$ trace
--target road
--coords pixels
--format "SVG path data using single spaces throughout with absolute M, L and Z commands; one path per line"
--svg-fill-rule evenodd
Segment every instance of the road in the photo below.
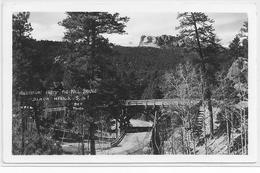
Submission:
M 100 155 L 119 155 L 138 154 L 144 154 L 145 151 L 144 150 L 149 144 L 151 137 L 151 132 L 140 132 L 138 133 L 128 133 L 117 147 L 110 148 L 106 150 L 101 151 L 97 151 L 97 154 Z M 150 122 L 139 120 L 130 120 L 130 124 L 131 123 L 133 127 L 145 127 L 152 126 L 152 123 Z

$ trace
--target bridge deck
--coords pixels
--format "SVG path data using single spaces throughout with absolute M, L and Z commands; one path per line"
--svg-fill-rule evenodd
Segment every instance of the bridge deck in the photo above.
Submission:
M 177 105 L 193 104 L 192 105 L 199 103 L 200 100 L 198 99 L 192 99 L 194 100 L 186 99 L 148 99 L 144 100 L 126 100 L 121 103 L 125 106 L 142 106 L 140 105 L 147 106 L 162 106 Z M 48 112 L 55 112 L 64 111 L 68 108 L 64 106 L 56 106 L 58 107 L 46 108 L 45 107 L 45 111 Z M 83 108 L 81 107 L 73 107 L 74 110 L 83 110 Z M 99 107 L 104 108 L 108 106 L 104 105 L 103 106 L 99 106 Z
M 201 100 L 197 99 L 192 100 L 188 99 L 147 99 L 145 100 L 126 100 L 124 103 L 125 106 L 136 106 L 140 105 L 149 106 L 159 105 L 160 106 L 173 105 L 177 105 L 192 104 L 196 104 Z

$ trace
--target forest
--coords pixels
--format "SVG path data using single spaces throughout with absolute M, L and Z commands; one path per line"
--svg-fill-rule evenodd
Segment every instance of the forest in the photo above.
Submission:
M 12 154 L 17 155 L 90 154 L 106 154 L 105 149 L 110 148 L 109 143 L 117 138 L 131 126 L 130 119 L 141 120 L 152 123 L 149 141 L 138 154 L 230 154 L 237 155 L 248 154 L 248 25 L 246 20 L 228 47 L 222 46 L 213 26 L 214 20 L 210 19 L 205 13 L 197 12 L 178 13 L 179 26 L 175 29 L 179 32 L 176 37 L 181 44 L 162 43 L 158 47 L 126 47 L 112 44 L 102 34 L 124 34 L 126 25 L 131 18 L 116 13 L 100 12 L 66 12 L 67 17 L 58 23 L 66 29 L 63 41 L 36 40 L 31 37 L 32 27 L 28 20 L 30 16 L 30 12 L 13 13 L 13 85 Z M 46 107 L 52 108 L 54 102 L 41 101 L 35 102 L 25 98 L 20 94 L 31 91 L 41 91 L 41 98 L 47 98 L 46 91 L 57 91 L 57 96 L 62 96 L 60 91 L 71 90 L 84 91 L 82 90 L 96 90 L 96 93 L 87 95 L 81 94 L 79 99 L 56 103 L 66 107 L 65 112 L 46 112 Z M 149 99 L 173 99 L 188 100 L 186 104 L 179 103 L 174 105 L 165 106 L 143 107 L 129 107 L 126 113 L 132 116 L 125 117 L 121 112 L 123 109 L 122 100 L 147 100 Z M 77 144 L 74 151 L 64 150 L 64 139 Z M 61 131 L 56 129 L 65 129 L 69 132 Z M 195 104 L 191 101 L 200 100 Z

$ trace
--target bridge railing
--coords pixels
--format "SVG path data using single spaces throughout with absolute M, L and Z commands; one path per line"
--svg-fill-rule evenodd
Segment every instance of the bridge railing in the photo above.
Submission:
M 111 142 L 111 147 L 115 147 L 122 141 L 125 136 L 126 136 L 127 132 L 124 130 L 120 135 L 118 138 Z
M 126 100 L 122 103 L 126 106 L 139 106 L 137 105 L 152 106 L 154 105 L 159 106 L 166 106 L 170 105 L 187 104 L 196 104 L 201 100 L 199 99 L 191 99 L 193 100 L 189 99 L 149 99 L 145 100 Z

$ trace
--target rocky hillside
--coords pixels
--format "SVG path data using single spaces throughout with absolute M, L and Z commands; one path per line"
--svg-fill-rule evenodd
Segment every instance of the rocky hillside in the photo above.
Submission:
M 189 136 L 189 131 L 184 130 L 188 130 L 181 126 L 174 128 L 173 133 L 168 139 L 165 143 L 165 150 L 166 154 L 182 154 L 187 152 L 184 148 L 182 144 L 186 143 L 190 151 L 188 153 L 193 153 L 194 149 L 198 155 L 202 154 L 237 154 L 246 153 L 247 149 L 247 142 L 245 142 L 247 137 L 247 130 L 248 126 L 247 121 L 247 116 L 246 110 L 248 109 L 247 92 L 248 84 L 247 80 L 248 76 L 248 60 L 245 58 L 239 57 L 232 63 L 225 78 L 235 82 L 232 86 L 236 90 L 238 91 L 238 94 L 245 93 L 244 98 L 240 100 L 237 104 L 227 106 L 231 110 L 236 110 L 239 112 L 233 112 L 233 118 L 229 120 L 231 128 L 230 129 L 230 135 L 229 137 L 226 130 L 227 126 L 223 125 L 223 120 L 221 120 L 220 116 L 224 116 L 227 118 L 226 112 L 223 114 L 224 107 L 220 105 L 214 105 L 213 110 L 214 128 L 215 134 L 213 138 L 209 138 L 209 126 L 210 128 L 209 113 L 206 107 L 201 107 L 200 110 L 205 110 L 204 115 L 205 117 L 203 133 L 207 136 L 202 139 L 204 140 L 194 141 L 190 141 Z M 241 148 L 241 143 L 243 144 Z M 244 113 L 241 111 L 244 110 Z M 188 136 L 187 138 L 184 136 Z
M 247 59 L 242 57 L 238 57 L 232 64 L 230 68 L 229 69 L 227 76 L 227 78 L 234 81 L 235 82 L 239 82 L 238 79 L 242 77 L 247 81 L 248 77 L 248 61 Z
M 180 39 L 179 41 L 178 37 L 173 36 L 169 35 L 155 36 L 147 36 L 143 35 L 140 40 L 139 47 L 146 47 L 163 48 L 167 48 L 180 46 L 181 44 Z

